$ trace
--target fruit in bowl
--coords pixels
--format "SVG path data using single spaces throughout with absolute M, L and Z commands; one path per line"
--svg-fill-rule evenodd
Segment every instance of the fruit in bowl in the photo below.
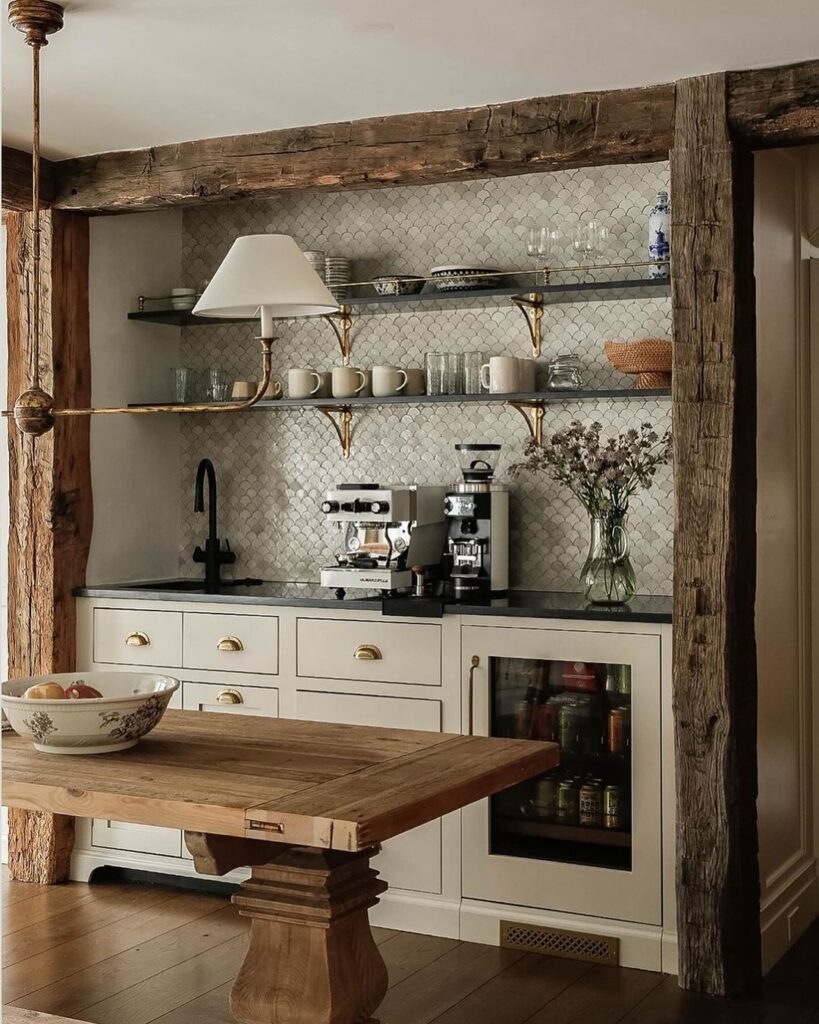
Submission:
M 56 674 L 10 680 L 2 683 L 2 708 L 13 730 L 20 735 L 31 739 L 36 749 L 47 753 L 70 754 L 108 753 L 132 747 L 158 724 L 180 682 L 169 676 L 145 673 L 90 672 Z

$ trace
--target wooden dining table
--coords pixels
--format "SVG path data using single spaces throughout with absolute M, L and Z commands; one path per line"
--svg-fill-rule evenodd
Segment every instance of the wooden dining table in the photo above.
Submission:
M 168 711 L 157 727 L 134 748 L 113 754 L 61 756 L 37 752 L 29 740 L 13 734 L 3 736 L 3 804 L 25 809 L 183 829 L 198 872 L 217 876 L 241 866 L 251 867 L 251 876 L 232 897 L 240 913 L 251 919 L 248 950 L 231 992 L 231 1013 L 244 1024 L 363 1024 L 372 1018 L 387 989 L 387 970 L 370 931 L 368 912 L 388 886 L 369 865 L 382 842 L 556 766 L 560 757 L 553 743 L 185 711 Z

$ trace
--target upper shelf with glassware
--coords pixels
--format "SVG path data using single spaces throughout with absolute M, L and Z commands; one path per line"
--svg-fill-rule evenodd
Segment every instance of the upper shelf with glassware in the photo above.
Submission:
M 540 296 L 544 304 L 549 304 L 659 297 L 671 294 L 667 263 L 645 261 L 633 263 L 611 263 L 586 268 L 576 266 L 534 271 L 483 271 L 479 277 L 468 280 L 455 273 L 448 278 L 393 275 L 335 286 L 331 290 L 340 303 L 361 314 L 475 308 L 504 305 L 518 297 Z M 172 296 L 139 296 L 139 310 L 128 314 L 129 319 L 179 326 L 198 326 L 221 323 L 257 322 L 257 317 L 239 317 L 224 319 L 194 315 L 190 308 L 172 308 Z

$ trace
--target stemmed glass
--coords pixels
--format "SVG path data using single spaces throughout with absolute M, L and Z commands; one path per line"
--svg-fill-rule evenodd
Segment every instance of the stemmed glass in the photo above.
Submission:
M 548 266 L 557 251 L 561 236 L 558 228 L 546 226 L 529 228 L 527 243 L 527 255 L 536 261 L 536 272 L 541 275 L 542 283 L 548 283 L 549 271 Z
M 608 246 L 610 235 L 609 228 L 596 218 L 591 218 L 580 223 L 575 230 L 573 238 L 573 249 L 577 262 L 581 265 L 592 265 L 603 256 Z

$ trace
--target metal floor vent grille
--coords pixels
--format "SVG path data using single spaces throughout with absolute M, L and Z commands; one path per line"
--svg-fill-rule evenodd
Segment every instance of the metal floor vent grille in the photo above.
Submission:
M 534 925 L 528 925 L 517 922 L 500 921 L 500 946 L 558 957 L 611 965 L 617 965 L 619 961 L 619 940 L 616 938 Z

